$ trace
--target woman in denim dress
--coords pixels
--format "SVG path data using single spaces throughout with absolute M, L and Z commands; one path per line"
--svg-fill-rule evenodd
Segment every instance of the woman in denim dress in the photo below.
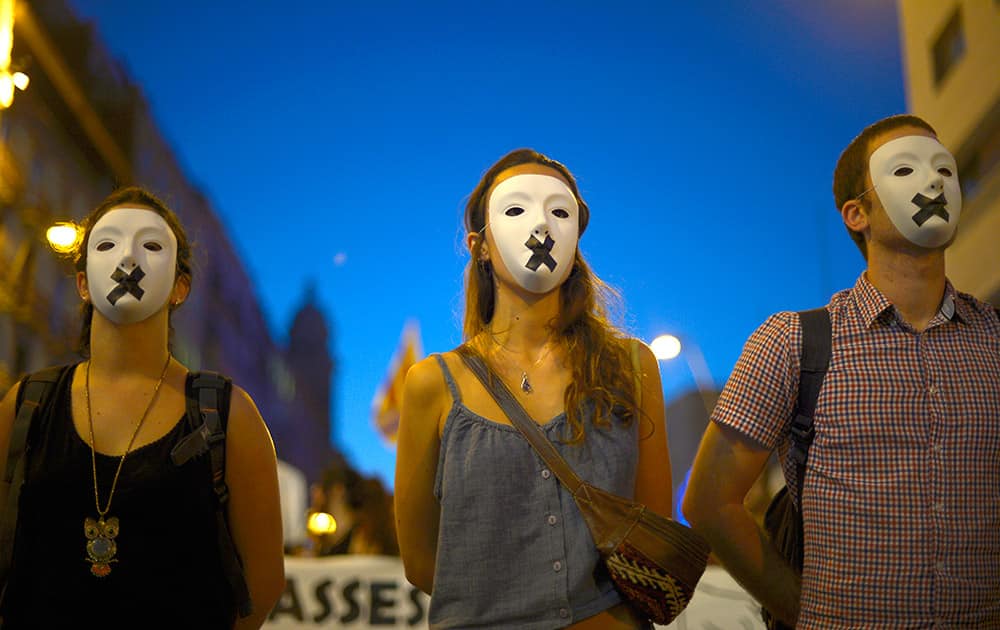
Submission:
M 479 355 L 508 387 L 580 477 L 606 490 L 640 501 L 661 514 L 671 515 L 671 478 L 658 365 L 649 348 L 615 329 L 606 316 L 606 302 L 616 294 L 593 274 L 577 248 L 590 214 L 567 167 L 528 148 L 505 155 L 487 171 L 469 198 L 465 213 L 466 241 L 471 257 L 466 278 L 465 349 Z M 407 375 L 399 436 L 395 488 L 398 537 L 408 580 L 432 596 L 429 617 L 431 628 L 640 628 L 649 625 L 633 613 L 612 584 L 571 494 L 566 491 L 454 351 L 421 360 Z

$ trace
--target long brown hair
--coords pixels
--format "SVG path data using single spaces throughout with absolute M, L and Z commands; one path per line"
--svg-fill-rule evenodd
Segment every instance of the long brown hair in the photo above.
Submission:
M 613 413 L 627 424 L 639 415 L 636 386 L 637 379 L 632 363 L 628 337 L 609 322 L 609 305 L 620 300 L 618 293 L 593 273 L 577 248 L 572 269 L 560 289 L 560 312 L 550 324 L 571 368 L 572 378 L 565 391 L 564 404 L 572 432 L 571 442 L 578 442 L 584 438 L 583 412 L 585 404 L 593 405 L 593 418 L 597 426 L 608 427 Z M 534 163 L 554 169 L 564 177 L 579 205 L 579 231 L 582 236 L 589 222 L 590 211 L 580 194 L 575 178 L 564 165 L 532 149 L 522 148 L 508 153 L 489 168 L 471 194 L 465 210 L 465 225 L 467 232 L 482 233 L 486 223 L 487 196 L 498 175 L 507 169 L 521 164 Z M 466 273 L 466 289 L 463 331 L 466 342 L 487 329 L 494 315 L 496 295 L 492 263 L 480 256 L 485 239 L 475 239 Z

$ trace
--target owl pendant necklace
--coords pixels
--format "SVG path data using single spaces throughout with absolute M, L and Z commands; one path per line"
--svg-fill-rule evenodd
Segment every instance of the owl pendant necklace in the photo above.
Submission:
M 144 411 L 133 432 L 125 451 L 120 457 L 105 507 L 101 509 L 99 497 L 94 430 L 90 399 L 90 361 L 87 362 L 85 386 L 85 396 L 90 438 L 95 505 L 98 516 L 97 519 L 86 517 L 84 523 L 84 532 L 87 540 L 86 547 L 87 561 L 91 563 L 90 571 L 93 576 L 101 578 L 111 574 L 111 563 L 117 562 L 117 544 L 115 540 L 119 532 L 119 519 L 115 517 L 106 517 L 109 510 L 125 458 L 131 450 L 138 433 L 154 403 L 170 362 L 169 352 L 161 374 Z

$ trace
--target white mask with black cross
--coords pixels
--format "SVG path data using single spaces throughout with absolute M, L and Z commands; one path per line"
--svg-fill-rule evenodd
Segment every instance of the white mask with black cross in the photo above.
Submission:
M 961 214 L 962 198 L 955 159 L 939 141 L 929 136 L 912 135 L 894 139 L 878 147 L 870 156 L 869 167 L 873 186 L 888 216 L 899 232 L 910 242 L 925 248 L 936 248 L 946 245 L 954 235 Z
M 488 202 L 488 224 L 503 263 L 519 285 L 531 293 L 545 294 L 563 283 L 572 268 L 579 238 L 579 207 L 575 197 L 565 182 L 556 177 L 538 174 L 520 174 L 506 179 L 494 187 Z
M 109 211 L 100 218 L 91 230 L 87 246 L 86 277 L 91 300 L 95 308 L 109 320 L 117 324 L 129 324 L 143 321 L 159 311 L 167 304 L 173 290 L 176 274 L 177 241 L 174 233 L 162 217 L 150 209 L 138 207 L 119 207 Z

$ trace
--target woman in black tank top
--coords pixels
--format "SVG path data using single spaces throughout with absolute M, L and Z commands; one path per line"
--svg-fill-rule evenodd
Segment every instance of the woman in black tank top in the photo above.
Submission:
M 191 286 L 191 248 L 175 214 L 148 192 L 132 186 L 112 193 L 82 223 L 83 238 L 75 254 L 76 282 L 83 304 L 82 363 L 59 368 L 55 384 L 32 419 L 24 452 L 25 480 L 20 490 L 11 568 L 0 608 L 3 627 L 161 627 L 256 628 L 262 624 L 284 587 L 282 541 L 275 455 L 268 431 L 250 396 L 236 385 L 218 406 L 225 435 L 225 481 L 230 493 L 228 503 L 218 501 L 212 479 L 213 466 L 207 453 L 175 465 L 170 452 L 202 422 L 188 400 L 193 397 L 188 370 L 169 354 L 170 314 L 186 300 Z M 10 390 L 0 403 L 0 470 L 6 464 L 13 420 L 24 399 L 23 382 Z M 251 614 L 238 616 L 241 599 L 226 568 L 227 556 L 219 547 L 222 540 L 232 540 L 254 608 Z

